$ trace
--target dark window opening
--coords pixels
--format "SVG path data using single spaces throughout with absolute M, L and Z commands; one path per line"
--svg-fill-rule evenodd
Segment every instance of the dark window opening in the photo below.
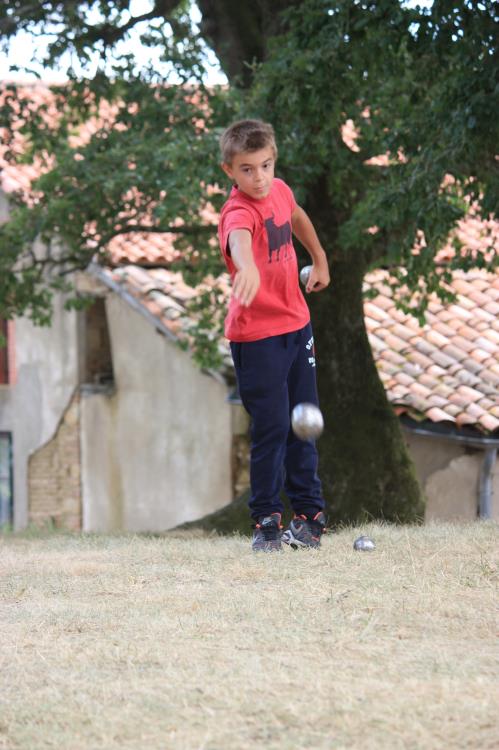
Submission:
M 84 311 L 84 348 L 82 382 L 86 384 L 107 386 L 114 384 L 114 378 L 111 345 L 104 298 L 98 300 Z
M 13 478 L 12 455 L 12 438 L 11 433 L 5 432 L 0 432 L 0 530 L 6 526 L 11 526 L 13 521 Z

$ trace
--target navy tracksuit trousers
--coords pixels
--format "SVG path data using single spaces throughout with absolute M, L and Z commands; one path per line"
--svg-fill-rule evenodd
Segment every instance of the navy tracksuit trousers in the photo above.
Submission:
M 230 344 L 242 401 L 251 418 L 251 448 L 250 469 L 251 497 L 249 505 L 252 518 L 256 520 L 275 512 L 282 513 L 283 509 L 280 492 L 284 488 L 295 513 L 313 516 L 325 507 L 318 473 L 318 457 L 315 442 L 297 439 L 291 428 L 291 412 L 298 403 L 308 402 L 318 405 L 312 326 L 308 324 L 302 330 L 249 342 Z

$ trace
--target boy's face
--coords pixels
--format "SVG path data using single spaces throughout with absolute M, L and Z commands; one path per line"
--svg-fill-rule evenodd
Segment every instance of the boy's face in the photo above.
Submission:
M 249 196 L 255 199 L 260 199 L 264 198 L 269 194 L 274 176 L 275 158 L 273 150 L 271 146 L 252 152 L 243 152 L 235 155 L 231 164 L 222 164 L 222 168 L 229 177 L 236 182 L 240 190 Z

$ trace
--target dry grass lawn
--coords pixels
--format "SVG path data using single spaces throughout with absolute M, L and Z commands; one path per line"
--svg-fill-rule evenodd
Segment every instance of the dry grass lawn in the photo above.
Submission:
M 438 525 L 416 528 L 376 526 L 343 530 L 326 538 L 322 550 L 256 555 L 249 550 L 248 539 L 169 535 L 159 538 L 134 536 L 6 535 L 0 538 L 0 748 L 12 750 L 129 750 L 315 749 L 319 748 L 490 749 L 499 747 L 499 650 L 497 637 L 498 527 L 491 522 L 468 525 Z M 372 553 L 354 552 L 352 542 L 362 532 L 375 537 L 378 549 Z

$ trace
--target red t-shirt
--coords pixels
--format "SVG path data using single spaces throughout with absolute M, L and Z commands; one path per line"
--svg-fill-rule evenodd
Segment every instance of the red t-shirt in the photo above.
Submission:
M 250 306 L 243 306 L 233 295 L 230 300 L 228 312 L 225 322 L 225 335 L 229 340 L 237 342 L 252 341 L 301 329 L 310 321 L 310 314 L 299 285 L 297 258 L 292 242 L 291 215 L 297 205 L 291 190 L 281 179 L 274 178 L 269 195 L 262 199 L 253 199 L 234 186 L 228 200 L 222 208 L 219 224 L 219 242 L 225 262 L 232 280 L 237 271 L 231 257 L 229 245 L 229 233 L 237 229 L 246 229 L 251 232 L 253 255 L 260 274 L 260 287 Z

